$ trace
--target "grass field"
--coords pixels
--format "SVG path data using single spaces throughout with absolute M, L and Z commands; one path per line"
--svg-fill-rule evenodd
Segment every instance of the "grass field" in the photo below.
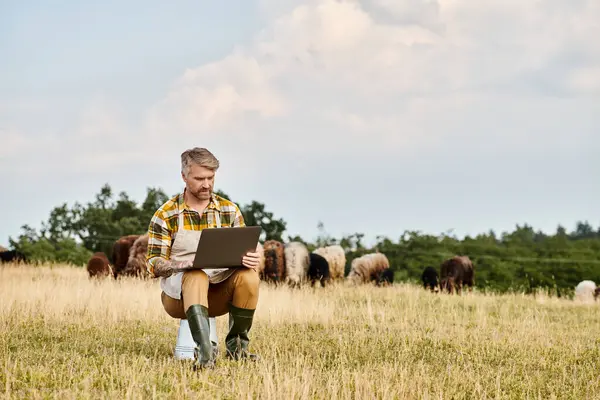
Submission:
M 52 267 L 0 267 L 0 391 L 5 398 L 112 398 L 195 398 L 338 399 L 398 399 L 480 399 L 495 398 L 524 399 L 585 399 L 600 398 L 600 306 L 544 296 L 485 296 L 476 292 L 462 296 L 436 295 L 409 284 L 386 288 L 337 286 L 333 288 L 292 290 L 261 285 L 259 305 L 251 335 L 251 349 L 262 355 L 263 361 L 257 364 L 238 364 L 220 357 L 216 371 L 193 372 L 188 362 L 173 359 L 178 322 L 167 316 L 160 303 L 158 282 L 130 281 L 91 283 L 83 269 L 56 266 Z M 217 318 L 221 351 L 223 355 L 227 316 Z

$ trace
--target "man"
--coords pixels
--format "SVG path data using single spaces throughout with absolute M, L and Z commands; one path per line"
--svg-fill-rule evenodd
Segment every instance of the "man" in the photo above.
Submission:
M 184 191 L 170 199 L 157 210 L 150 221 L 147 260 L 147 267 L 151 276 L 160 278 L 162 304 L 166 312 L 173 318 L 187 319 L 195 344 L 195 368 L 213 368 L 216 364 L 209 336 L 209 318 L 229 313 L 229 332 L 226 338 L 227 356 L 237 360 L 242 359 L 259 360 L 258 355 L 248 352 L 249 334 L 258 300 L 259 276 L 256 268 L 259 262 L 258 252 L 249 252 L 240 261 L 244 268 L 178 271 L 192 265 L 202 229 L 214 227 L 245 227 L 244 219 L 237 205 L 213 193 L 215 175 L 220 163 L 211 152 L 204 148 L 195 148 L 181 153 L 181 173 L 185 186 Z

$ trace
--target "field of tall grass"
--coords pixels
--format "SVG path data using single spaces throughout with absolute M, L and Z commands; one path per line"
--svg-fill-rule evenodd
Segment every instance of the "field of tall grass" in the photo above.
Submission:
M 600 306 L 542 295 L 485 295 L 475 292 L 458 296 L 433 294 L 413 285 L 397 284 L 388 288 L 338 286 L 327 288 L 293 290 L 261 285 L 259 305 L 251 335 L 251 348 L 264 358 L 256 364 L 230 362 L 223 357 L 227 317 L 217 317 L 221 353 L 216 370 L 193 372 L 189 361 L 177 361 L 172 357 L 179 323 L 164 312 L 160 303 L 158 282 L 133 280 L 89 282 L 85 270 L 58 265 L 38 267 L 0 266 L 0 391 L 4 398 L 109 398 L 113 399 L 144 398 L 277 399 L 400 399 L 585 399 L 600 398 Z

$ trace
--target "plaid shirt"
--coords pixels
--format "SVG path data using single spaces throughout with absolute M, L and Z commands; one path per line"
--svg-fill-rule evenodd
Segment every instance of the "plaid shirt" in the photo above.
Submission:
M 238 227 L 246 226 L 242 213 L 236 204 L 213 193 L 211 200 L 201 216 L 196 210 L 189 207 L 184 201 L 183 192 L 167 200 L 154 214 L 150 222 L 148 232 L 149 236 L 146 267 L 149 273 L 154 277 L 154 262 L 160 257 L 169 260 L 173 238 L 178 229 L 178 221 L 179 211 L 183 212 L 184 229 L 199 231 L 206 228 L 216 228 L 216 222 L 215 213 L 220 212 L 221 226 Z

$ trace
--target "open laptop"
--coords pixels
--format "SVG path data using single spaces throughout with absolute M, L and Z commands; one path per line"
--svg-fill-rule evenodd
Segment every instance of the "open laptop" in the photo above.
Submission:
M 256 250 L 261 232 L 261 226 L 247 226 L 245 227 L 207 228 L 203 229 L 201 234 L 193 264 L 190 269 L 205 269 L 234 268 L 242 266 L 241 262 L 243 257 L 247 252 Z

